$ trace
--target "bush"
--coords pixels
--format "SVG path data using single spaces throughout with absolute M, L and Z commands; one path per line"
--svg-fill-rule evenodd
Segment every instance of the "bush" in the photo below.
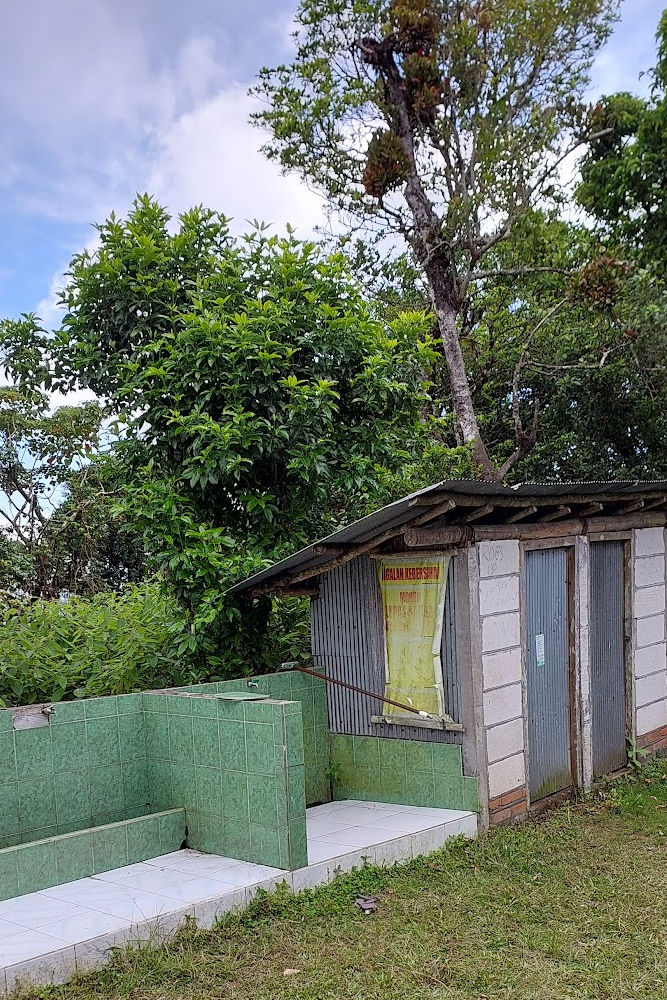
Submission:
M 119 593 L 103 593 L 90 598 L 72 597 L 68 602 L 39 600 L 29 604 L 13 603 L 0 611 L 0 703 L 15 705 L 129 692 L 133 690 L 192 683 L 204 678 L 188 653 L 183 652 L 189 638 L 184 613 L 173 598 L 168 597 L 157 582 L 126 588 Z

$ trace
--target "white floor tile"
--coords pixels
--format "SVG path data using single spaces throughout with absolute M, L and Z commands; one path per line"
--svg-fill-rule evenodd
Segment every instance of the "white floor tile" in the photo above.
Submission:
M 130 922 L 120 917 L 80 907 L 77 915 L 67 917 L 52 924 L 48 924 L 41 928 L 41 933 L 53 935 L 70 944 L 76 944 L 82 941 L 130 927 Z
M 335 820 L 324 816 L 322 817 L 307 821 L 307 833 L 308 837 L 315 837 L 322 836 L 329 833 L 335 833 L 351 827 L 353 824 L 341 819 Z
M 0 966 L 10 966 L 45 954 L 63 949 L 67 943 L 61 939 L 35 930 L 24 930 L 20 933 L 9 937 L 0 941 Z
M 39 893 L 33 893 L 4 901 L 0 904 L 0 941 L 3 937 L 2 924 L 3 920 L 22 925 L 22 929 L 38 929 L 42 926 L 78 913 L 78 907 L 73 904 L 43 896 Z
M 21 926 L 20 924 L 11 922 L 0 918 L 0 942 L 27 929 L 25 925 Z

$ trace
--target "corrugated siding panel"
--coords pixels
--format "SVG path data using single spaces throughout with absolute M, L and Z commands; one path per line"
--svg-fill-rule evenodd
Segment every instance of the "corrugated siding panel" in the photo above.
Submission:
M 381 596 L 375 561 L 363 556 L 331 571 L 320 579 L 320 597 L 311 601 L 312 644 L 316 668 L 329 675 L 378 693 L 384 694 L 384 629 Z M 371 716 L 382 714 L 382 702 L 332 684 L 327 687 L 330 732 L 452 743 L 462 743 L 462 734 L 405 726 L 380 727 L 371 723 Z M 444 621 L 442 650 L 443 676 L 447 710 L 457 722 L 461 720 L 461 687 L 457 654 L 456 561 L 453 557 L 450 563 Z
M 593 771 L 595 778 L 619 769 L 626 765 L 624 628 L 625 606 L 624 583 L 624 543 L 620 541 L 590 543 L 590 618 L 593 751 Z
M 564 548 L 528 551 L 525 556 L 527 643 L 526 656 L 529 745 L 529 778 L 531 799 L 535 801 L 571 785 L 570 747 L 567 554 Z M 544 664 L 537 665 L 537 636 L 544 636 Z

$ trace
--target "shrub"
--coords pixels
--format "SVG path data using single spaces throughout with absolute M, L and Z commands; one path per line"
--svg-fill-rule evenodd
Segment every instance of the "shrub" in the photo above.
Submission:
M 166 596 L 159 584 L 154 582 L 126 588 L 119 593 L 103 593 L 90 598 L 71 597 L 67 602 L 38 600 L 30 604 L 12 603 L 0 611 L 0 703 L 15 705 L 100 695 L 128 693 L 133 690 L 192 683 L 203 678 L 185 649 L 188 638 L 185 616 L 174 599 Z

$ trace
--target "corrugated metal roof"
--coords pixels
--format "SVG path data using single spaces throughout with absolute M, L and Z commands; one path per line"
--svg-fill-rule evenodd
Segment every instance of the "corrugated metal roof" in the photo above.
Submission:
M 362 545 L 389 530 L 412 521 L 433 508 L 435 498 L 446 500 L 450 498 L 465 506 L 465 499 L 488 498 L 488 502 L 521 498 L 528 506 L 532 501 L 559 500 L 565 497 L 577 498 L 578 502 L 597 502 L 605 498 L 612 503 L 615 498 L 640 499 L 647 494 L 659 495 L 667 492 L 667 481 L 644 481 L 636 480 L 606 482 L 602 481 L 557 483 L 524 483 L 509 487 L 494 482 L 473 480 L 455 480 L 441 482 L 417 491 L 366 516 L 301 549 L 290 556 L 238 583 L 226 592 L 240 593 L 292 574 L 327 564 L 332 558 L 331 546 Z M 479 519 L 474 523 L 478 526 L 496 522 L 490 514 L 487 519 Z M 318 550 L 326 547 L 330 550 L 323 552 Z

